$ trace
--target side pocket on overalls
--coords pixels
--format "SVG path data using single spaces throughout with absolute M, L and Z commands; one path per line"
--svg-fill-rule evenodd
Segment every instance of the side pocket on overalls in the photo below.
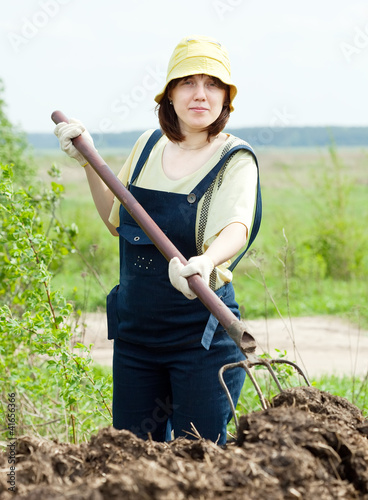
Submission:
M 107 296 L 106 302 L 107 322 L 108 340 L 112 340 L 118 337 L 118 323 L 117 304 L 117 300 L 119 285 L 116 285 L 110 292 Z

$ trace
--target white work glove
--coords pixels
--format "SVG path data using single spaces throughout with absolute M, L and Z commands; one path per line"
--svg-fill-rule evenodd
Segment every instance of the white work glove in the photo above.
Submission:
M 191 257 L 185 266 L 181 263 L 178 257 L 171 259 L 169 263 L 169 278 L 171 283 L 174 287 L 185 295 L 188 299 L 192 300 L 197 297 L 189 286 L 186 278 L 195 274 L 199 274 L 208 286 L 209 282 L 209 278 L 211 273 L 214 268 L 214 264 L 210 258 L 205 255 Z
M 71 118 L 69 123 L 63 122 L 58 123 L 54 130 L 54 134 L 58 137 L 60 144 L 60 148 L 72 158 L 78 161 L 81 166 L 85 166 L 87 162 L 83 155 L 77 151 L 72 142 L 71 139 L 78 137 L 80 135 L 88 141 L 90 142 L 92 147 L 97 151 L 94 145 L 93 140 L 91 136 L 80 121 L 76 119 Z

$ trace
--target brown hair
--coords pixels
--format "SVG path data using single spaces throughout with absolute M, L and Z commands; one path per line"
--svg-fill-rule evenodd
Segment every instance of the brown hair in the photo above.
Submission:
M 165 92 L 160 102 L 156 107 L 157 112 L 161 129 L 171 142 L 181 142 L 186 138 L 181 131 L 177 116 L 173 106 L 170 103 L 168 96 L 171 90 L 176 87 L 179 82 L 186 78 L 179 78 L 170 81 L 166 87 Z M 206 128 L 208 135 L 208 141 L 210 141 L 211 137 L 217 136 L 225 127 L 230 115 L 230 88 L 219 79 L 215 77 L 212 77 L 216 84 L 221 88 L 226 90 L 226 95 L 222 111 L 216 120 Z

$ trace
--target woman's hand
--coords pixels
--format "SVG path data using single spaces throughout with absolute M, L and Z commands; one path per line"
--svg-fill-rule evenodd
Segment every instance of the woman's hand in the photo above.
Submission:
M 196 296 L 189 286 L 186 278 L 195 274 L 199 274 L 208 286 L 210 275 L 215 266 L 219 265 L 234 257 L 241 248 L 245 245 L 247 237 L 248 231 L 246 226 L 240 223 L 231 223 L 223 229 L 203 255 L 191 257 L 185 266 L 180 262 L 179 258 L 175 257 L 169 262 L 169 278 L 172 285 L 189 299 L 194 300 Z
M 70 119 L 70 123 L 61 122 L 55 127 L 54 132 L 59 140 L 61 149 L 65 152 L 72 158 L 78 161 L 85 169 L 94 202 L 101 218 L 113 236 L 118 236 L 116 229 L 109 221 L 109 217 L 112 207 L 114 198 L 113 194 L 92 167 L 88 163 L 83 156 L 73 145 L 72 140 L 80 135 L 89 142 L 92 148 L 97 151 L 95 147 L 91 136 L 80 121 L 76 119 Z
M 78 161 L 81 166 L 86 166 L 88 163 L 83 156 L 73 145 L 72 140 L 80 135 L 90 143 L 93 148 L 97 151 L 94 145 L 93 140 L 91 136 L 80 121 L 72 118 L 69 123 L 63 122 L 58 123 L 54 130 L 55 135 L 58 137 L 61 149 L 70 157 Z
M 171 283 L 174 287 L 185 295 L 188 299 L 192 300 L 197 297 L 188 285 L 187 277 L 197 274 L 199 274 L 208 286 L 209 282 L 209 278 L 211 273 L 214 268 L 214 264 L 210 258 L 204 254 L 200 256 L 195 256 L 189 259 L 188 263 L 184 266 L 180 261 L 178 257 L 174 257 L 169 264 L 169 278 Z

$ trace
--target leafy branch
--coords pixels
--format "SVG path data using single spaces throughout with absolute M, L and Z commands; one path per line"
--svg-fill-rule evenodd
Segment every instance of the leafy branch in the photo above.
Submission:
M 91 346 L 87 347 L 80 343 L 73 345 L 73 332 L 70 326 L 70 319 L 74 309 L 58 291 L 51 291 L 52 276 L 49 269 L 54 261 L 61 258 L 57 251 L 65 245 L 64 234 L 59 231 L 56 239 L 51 239 L 49 230 L 45 233 L 40 210 L 53 200 L 53 204 L 57 203 L 61 190 L 52 185 L 52 194 L 36 199 L 30 192 L 20 189 L 14 193 L 11 167 L 6 166 L 2 168 L 0 210 L 2 214 L 0 229 L 0 239 L 2 246 L 0 253 L 0 274 L 3 278 L 0 293 L 9 299 L 6 306 L 0 308 L 0 325 L 2 334 L 0 338 L 0 351 L 3 355 L 0 362 L 0 369 L 3 368 L 4 391 L 3 396 L 10 385 L 16 384 L 19 395 L 25 394 L 31 380 L 44 377 L 42 365 L 46 367 L 56 385 L 56 396 L 57 406 L 67 409 L 69 415 L 73 442 L 77 442 L 78 429 L 83 427 L 78 417 L 88 400 L 95 403 L 97 412 L 105 418 L 111 419 L 112 414 L 104 394 L 107 382 L 102 378 L 96 380 L 91 369 Z M 50 398 L 55 387 L 43 387 L 40 380 L 39 392 Z M 77 348 L 83 351 L 83 355 L 78 355 L 73 351 Z M 102 404 L 103 412 L 97 408 Z M 50 415 L 50 420 L 59 420 L 54 418 Z M 105 417 L 104 411 L 110 416 Z

